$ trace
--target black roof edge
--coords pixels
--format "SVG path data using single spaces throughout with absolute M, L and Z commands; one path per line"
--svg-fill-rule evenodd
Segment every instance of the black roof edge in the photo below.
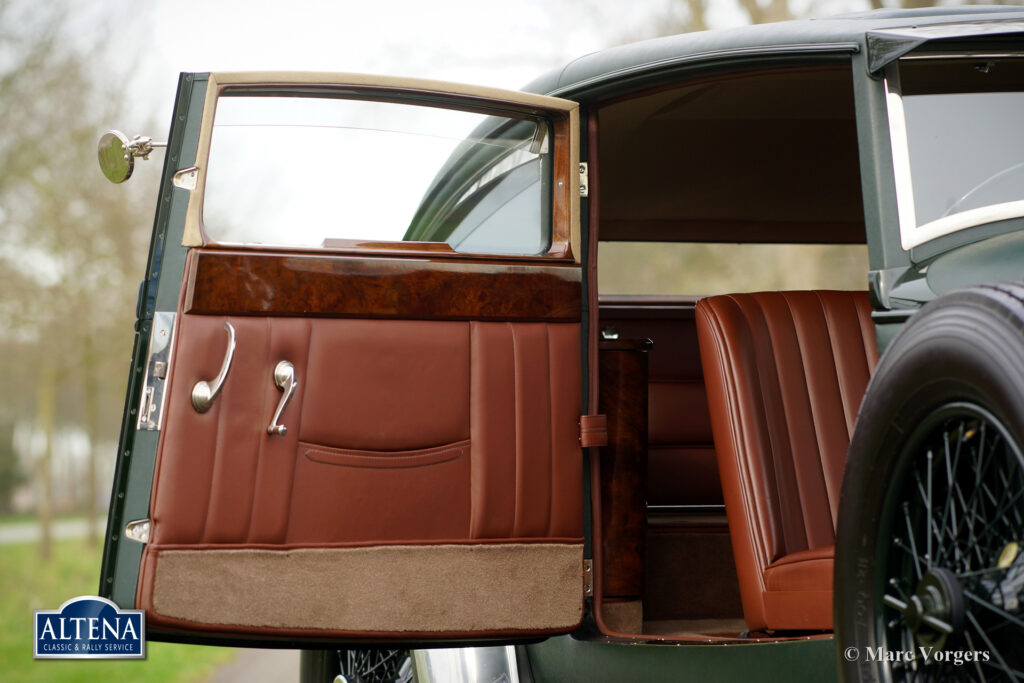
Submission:
M 1024 21 L 997 22 L 954 24 L 869 31 L 866 35 L 868 51 L 868 68 L 870 73 L 877 73 L 893 62 L 925 44 L 966 39 L 989 39 L 1017 34 L 1024 39 Z
M 803 56 L 832 54 L 837 55 L 854 54 L 860 52 L 860 45 L 852 42 L 779 45 L 735 48 L 681 55 L 604 73 L 597 76 L 554 89 L 546 94 L 558 97 L 570 97 L 579 92 L 601 90 L 602 86 L 613 83 L 620 89 L 632 82 L 642 80 L 647 76 L 683 68 L 697 66 L 708 61 L 723 64 L 732 61 L 746 61 L 754 57 L 763 58 L 790 58 Z

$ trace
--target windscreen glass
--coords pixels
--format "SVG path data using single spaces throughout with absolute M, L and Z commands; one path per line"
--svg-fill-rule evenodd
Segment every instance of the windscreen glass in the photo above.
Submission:
M 916 225 L 920 226 L 968 212 L 1024 200 L 1024 59 L 959 59 L 909 59 L 900 64 L 900 78 L 909 154 Z

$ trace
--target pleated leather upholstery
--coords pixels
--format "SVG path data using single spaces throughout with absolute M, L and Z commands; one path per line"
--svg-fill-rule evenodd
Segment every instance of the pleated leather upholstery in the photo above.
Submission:
M 696 319 L 712 427 L 746 619 L 750 630 L 830 629 L 832 625 L 832 554 L 843 469 L 854 423 L 869 377 L 877 362 L 877 350 L 866 292 L 802 291 L 724 295 L 702 299 L 696 306 Z

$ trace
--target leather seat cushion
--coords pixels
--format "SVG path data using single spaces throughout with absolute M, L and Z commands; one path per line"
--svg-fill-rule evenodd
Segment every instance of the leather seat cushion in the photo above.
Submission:
M 828 546 L 786 555 L 770 565 L 764 572 L 766 590 L 764 596 L 766 620 L 777 630 L 831 629 L 833 625 L 833 601 L 832 582 L 834 546 Z
M 768 591 L 820 590 L 831 587 L 833 568 L 834 545 L 790 554 L 781 558 L 767 567 L 764 572 L 765 586 Z

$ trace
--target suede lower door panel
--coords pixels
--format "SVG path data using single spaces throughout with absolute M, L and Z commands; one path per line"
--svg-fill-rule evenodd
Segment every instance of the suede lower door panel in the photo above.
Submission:
M 144 554 L 138 601 L 156 625 L 240 632 L 387 633 L 449 634 L 565 631 L 581 619 L 581 460 L 577 424 L 580 401 L 579 327 L 578 323 L 427 321 L 184 315 L 179 316 L 178 343 L 153 491 L 151 540 Z M 191 386 L 218 373 L 226 342 L 225 320 L 237 330 L 237 350 L 222 392 L 209 412 L 199 415 L 190 404 Z M 299 386 L 281 416 L 287 434 L 270 436 L 266 430 L 281 395 L 272 382 L 273 367 L 281 360 L 293 362 Z M 399 584 L 403 601 L 437 610 L 429 619 L 378 604 Z M 337 614 L 309 608 L 310 599 L 344 610 Z M 414 567 L 428 568 L 416 581 L 410 579 Z M 363 581 L 360 596 L 350 594 Z

